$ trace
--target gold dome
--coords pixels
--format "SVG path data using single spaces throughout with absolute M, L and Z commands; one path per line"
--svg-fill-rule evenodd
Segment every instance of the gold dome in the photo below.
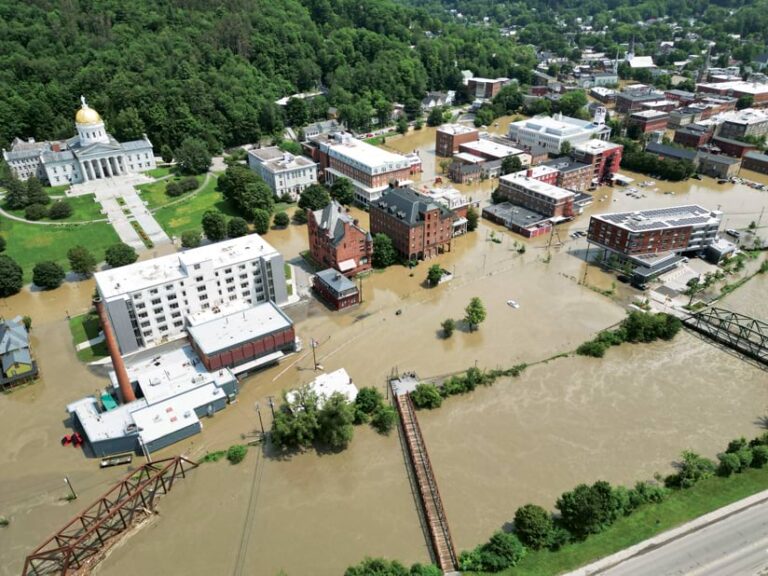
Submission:
M 76 118 L 75 119 L 77 124 L 97 124 L 102 123 L 102 119 L 98 113 L 98 112 L 88 106 L 83 97 L 81 97 L 82 107 L 76 114 Z

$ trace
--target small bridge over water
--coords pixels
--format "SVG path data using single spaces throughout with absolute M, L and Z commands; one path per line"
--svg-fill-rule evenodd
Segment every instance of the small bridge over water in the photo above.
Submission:
M 410 392 L 418 381 L 413 374 L 411 378 L 399 378 L 390 382 L 399 414 L 403 434 L 419 493 L 422 508 L 437 565 L 446 575 L 458 571 L 458 561 L 438 487 L 410 394 Z
M 682 319 L 684 326 L 742 354 L 768 367 L 768 323 L 742 314 L 715 307 L 711 307 L 691 315 Z

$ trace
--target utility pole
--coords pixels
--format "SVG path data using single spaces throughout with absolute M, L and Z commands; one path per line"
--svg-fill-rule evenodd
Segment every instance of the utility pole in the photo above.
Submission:
M 70 490 L 71 494 L 71 499 L 73 500 L 77 499 L 77 495 L 67 475 L 64 478 L 64 482 L 66 483 Z
M 255 409 L 258 415 L 261 430 L 262 436 L 262 438 L 265 434 L 265 432 L 259 404 L 257 401 L 255 404 Z
M 274 404 L 274 396 L 269 396 L 268 398 L 269 404 L 271 411 L 273 419 L 273 421 L 275 417 Z
M 313 354 L 313 370 L 317 371 L 318 367 L 316 356 L 316 352 L 317 342 L 311 336 L 311 346 Z

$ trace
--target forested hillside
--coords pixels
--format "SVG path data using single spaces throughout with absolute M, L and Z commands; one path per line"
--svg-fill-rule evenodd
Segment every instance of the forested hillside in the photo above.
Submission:
M 422 98 L 426 89 L 459 87 L 461 69 L 469 68 L 482 75 L 508 75 L 520 64 L 528 68 L 534 63 L 533 50 L 479 28 L 447 22 L 425 9 L 407 8 L 385 0 L 0 0 L 0 144 L 6 147 L 15 136 L 48 139 L 73 135 L 73 116 L 82 93 L 107 121 L 109 130 L 119 139 L 132 139 L 146 131 L 158 150 L 163 143 L 175 147 L 186 135 L 204 139 L 212 150 L 251 141 L 281 128 L 281 115 L 273 103 L 276 98 L 322 86 L 329 87 L 328 99 L 316 99 L 308 116 L 323 117 L 329 104 L 337 106 L 345 119 L 368 118 L 372 109 L 386 116 L 392 103 Z

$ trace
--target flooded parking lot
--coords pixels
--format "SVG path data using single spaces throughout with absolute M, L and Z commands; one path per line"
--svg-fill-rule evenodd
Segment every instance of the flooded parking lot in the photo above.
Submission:
M 603 360 L 573 357 L 534 366 L 518 378 L 447 401 L 440 410 L 419 414 L 457 546 L 469 549 L 511 518 L 516 507 L 530 500 L 549 508 L 560 493 L 580 482 L 598 479 L 627 482 L 669 472 L 671 461 L 687 447 L 712 457 L 732 436 L 755 435 L 768 403 L 766 373 L 684 332 L 671 342 L 613 348 Z M 519 255 L 515 243 L 523 240 L 484 222 L 475 234 L 455 240 L 453 250 L 438 260 L 456 279 L 433 290 L 423 287 L 428 263 L 411 270 L 397 266 L 363 280 L 363 305 L 336 315 L 314 300 L 288 308 L 303 341 L 319 340 L 318 359 L 328 372 L 344 366 L 359 386 L 381 386 L 393 369 L 414 370 L 427 378 L 472 366 L 493 367 L 536 361 L 567 351 L 624 316 L 623 304 L 634 292 L 620 284 L 612 299 L 578 283 L 584 278 L 586 241 L 568 239 L 568 231 L 586 228 L 589 213 L 694 203 L 723 210 L 728 227 L 747 226 L 768 203 L 768 194 L 742 186 L 704 181 L 658 185 L 638 200 L 619 188 L 601 188 L 588 212 L 562 229 L 563 247 L 547 249 L 547 237 L 525 242 L 526 252 Z M 166 573 L 302 574 L 337 574 L 366 555 L 386 556 L 408 562 L 429 560 L 397 435 L 383 437 L 359 427 L 349 449 L 339 454 L 303 454 L 284 460 L 253 447 L 244 463 L 234 468 L 223 462 L 202 465 L 160 502 L 160 517 L 113 552 L 98 571 L 103 574 Z M 33 319 L 33 344 L 43 375 L 39 382 L 0 397 L 0 514 L 11 518 L 11 526 L 0 531 L 0 574 L 18 574 L 25 555 L 108 487 L 125 469 L 98 470 L 98 462 L 58 443 L 66 430 L 64 405 L 103 386 L 105 381 L 76 360 L 65 316 L 87 310 L 94 283 L 81 281 L 50 292 L 23 293 L 0 302 L 2 315 L 29 314 Z M 185 451 L 193 457 L 228 446 L 257 429 L 256 402 L 269 426 L 268 398 L 313 378 L 311 353 L 306 350 L 244 381 L 239 401 L 205 422 L 203 433 L 157 454 L 157 458 Z M 724 299 L 723 306 L 768 319 L 766 277 L 758 277 Z M 476 333 L 459 330 L 448 341 L 439 337 L 439 323 L 447 317 L 459 318 L 471 296 L 481 296 L 489 316 Z M 291 260 L 306 248 L 306 226 L 292 226 L 265 236 Z M 392 138 L 388 145 L 427 151 L 434 148 L 434 129 L 423 129 L 413 140 Z M 586 283 L 603 291 L 613 287 L 614 279 L 590 267 Z M 67 474 L 81 497 L 72 504 L 63 502 Z M 470 190 L 485 200 L 495 185 L 492 180 Z M 512 297 L 522 305 L 517 311 L 505 304 Z M 501 235 L 501 243 L 490 242 L 490 231 Z M 355 211 L 365 227 L 368 214 Z

